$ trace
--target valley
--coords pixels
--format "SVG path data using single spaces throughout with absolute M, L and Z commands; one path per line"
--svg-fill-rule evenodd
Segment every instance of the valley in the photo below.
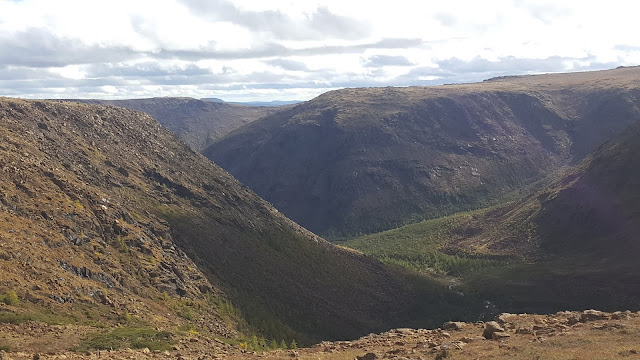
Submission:
M 152 358 L 165 359 L 261 358 L 343 359 L 546 358 L 635 357 L 640 350 L 635 341 L 640 330 L 639 205 L 640 67 L 595 72 L 494 78 L 481 83 L 427 87 L 346 89 L 328 92 L 310 101 L 278 107 L 252 107 L 181 98 L 106 101 L 0 100 L 0 305 L 0 359 Z M 495 337 L 482 335 L 494 320 L 501 329 Z

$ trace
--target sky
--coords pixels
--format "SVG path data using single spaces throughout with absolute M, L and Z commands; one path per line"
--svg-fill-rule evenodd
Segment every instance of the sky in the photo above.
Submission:
M 200 98 L 213 97 L 233 101 L 307 100 L 329 90 L 347 87 L 433 85 L 479 81 L 496 76 L 541 73 L 596 70 L 640 64 L 639 5 L 636 1 L 454 0 L 395 0 L 391 1 L 325 0 L 317 1 L 291 0 L 0 0 L 0 96 L 28 98 L 90 98 L 113 99 L 177 96 Z

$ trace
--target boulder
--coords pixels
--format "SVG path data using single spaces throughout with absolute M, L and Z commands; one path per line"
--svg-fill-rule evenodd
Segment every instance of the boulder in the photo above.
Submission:
M 595 310 L 586 310 L 581 313 L 580 318 L 580 322 L 586 322 L 600 320 L 607 320 L 609 319 L 609 315 L 603 312 Z
M 501 313 L 495 317 L 495 321 L 502 325 L 513 322 L 513 320 L 519 315 L 507 313 Z
M 454 322 L 448 321 L 450 322 L 446 322 L 442 325 L 442 329 L 445 330 L 460 330 L 462 329 L 467 325 L 463 322 Z
M 615 312 L 611 315 L 611 319 L 616 320 L 623 320 L 630 319 L 630 312 L 628 311 L 624 312 L 619 311 Z
M 493 321 L 488 321 L 490 322 L 485 323 L 485 328 L 483 332 L 483 336 L 487 339 L 492 339 L 493 337 L 492 338 L 493 333 L 498 332 L 504 332 L 504 328 L 501 327 L 497 322 Z
M 495 340 L 499 340 L 507 338 L 511 336 L 511 335 L 505 332 L 499 331 L 497 331 L 492 333 L 492 339 Z

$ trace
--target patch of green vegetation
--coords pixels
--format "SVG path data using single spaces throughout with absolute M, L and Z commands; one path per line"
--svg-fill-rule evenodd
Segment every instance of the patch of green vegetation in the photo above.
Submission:
M 470 221 L 473 217 L 481 214 L 487 210 L 477 210 L 479 211 L 460 213 L 445 217 L 430 220 L 426 220 L 387 231 L 362 236 L 343 242 L 342 245 L 358 250 L 366 254 L 374 256 L 396 254 L 400 255 L 421 254 L 430 252 L 444 244 L 449 239 L 451 232 L 464 223 Z
M 173 343 L 172 339 L 173 335 L 169 332 L 165 331 L 158 331 L 154 329 L 146 327 L 120 327 L 113 329 L 88 335 L 74 351 L 83 352 L 93 350 L 104 350 L 126 348 L 140 349 L 147 348 L 153 351 L 157 350 L 162 351 L 171 349 Z
M 441 247 L 450 239 L 459 235 L 454 233 L 475 218 L 485 213 L 488 209 L 476 210 L 478 211 L 460 213 L 437 219 L 427 220 L 379 233 L 362 236 L 342 243 L 344 246 L 358 250 L 365 254 L 373 256 L 386 263 L 398 265 L 423 273 L 434 273 L 442 275 L 462 276 L 488 268 L 504 266 L 505 262 L 497 260 L 477 257 L 471 257 L 447 254 L 440 251 Z
M 399 265 L 412 270 L 425 273 L 435 273 L 441 275 L 460 276 L 464 276 L 478 271 L 482 271 L 488 268 L 505 266 L 505 262 L 496 260 L 479 258 L 471 258 L 462 256 L 445 254 L 438 251 L 432 251 L 421 254 L 409 255 L 383 255 L 377 256 L 379 260 L 389 264 Z
M 175 301 L 171 304 L 171 308 L 176 314 L 184 319 L 189 321 L 193 320 L 196 316 L 196 312 L 199 306 L 191 300 L 187 299 L 180 299 Z
M 176 333 L 183 336 L 190 335 L 197 335 L 200 333 L 200 329 L 193 324 L 189 323 L 188 323 L 181 325 L 176 329 Z
M 78 323 L 79 318 L 69 315 L 63 315 L 51 312 L 26 312 L 22 313 L 4 312 L 0 312 L 0 323 L 19 324 L 31 321 L 45 323 L 51 325 L 57 325 L 74 324 Z
M 279 349 L 287 350 L 288 349 L 297 349 L 297 345 L 294 339 L 291 342 L 291 346 L 287 346 L 285 340 L 281 340 L 279 344 L 276 340 L 271 340 L 269 341 L 263 337 L 254 335 L 250 337 L 245 339 L 241 339 L 239 344 L 237 344 L 240 348 L 247 351 L 251 351 L 260 352 Z
M 124 314 L 113 314 L 110 307 L 101 305 L 76 303 L 70 307 L 66 307 L 62 312 L 60 308 L 48 308 L 35 304 L 27 302 L 20 302 L 17 306 L 16 311 L 4 311 L 0 312 L 0 323 L 20 324 L 27 322 L 37 322 L 52 325 L 84 325 L 96 327 L 105 327 L 123 320 Z M 131 322 L 137 323 L 141 320 L 132 316 Z
M 127 254 L 128 252 L 129 254 L 129 250 L 128 246 L 125 241 L 121 236 L 117 236 L 116 239 L 116 246 L 119 252 Z
M 7 305 L 16 305 L 19 303 L 19 299 L 16 292 L 12 290 L 8 290 L 4 295 L 0 295 L 0 302 L 2 302 L 6 304 Z
M 11 351 L 11 347 L 7 345 L 0 345 L 0 351 L 9 352 Z

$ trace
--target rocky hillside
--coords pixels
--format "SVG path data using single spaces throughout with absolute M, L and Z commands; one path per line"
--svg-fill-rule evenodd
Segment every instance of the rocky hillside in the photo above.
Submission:
M 67 318 L 47 322 L 90 324 L 111 319 L 113 323 L 132 320 L 155 326 L 197 326 L 188 331 L 209 331 L 233 338 L 241 316 L 248 322 L 248 329 L 273 339 L 305 343 L 322 339 L 352 338 L 371 331 L 442 320 L 446 313 L 470 311 L 455 296 L 436 284 L 392 270 L 372 258 L 338 248 L 298 226 L 214 164 L 193 151 L 146 114 L 121 108 L 66 102 L 12 100 L 4 98 L 0 100 L 0 256 L 0 274 L 0 302 L 23 304 L 0 312 L 0 322 L 44 316 L 66 314 Z M 229 298 L 236 307 L 224 302 Z
M 431 87 L 346 89 L 326 93 L 313 100 L 259 120 L 231 133 L 206 149 L 204 153 L 295 221 L 317 233 L 335 237 L 380 231 L 408 222 L 466 209 L 483 207 L 566 165 L 577 163 L 600 144 L 640 119 L 640 67 L 594 72 L 498 78 L 480 83 Z
M 108 351 L 88 353 L 52 352 L 41 354 L 28 348 L 18 347 L 12 353 L 1 353 L 4 359 L 22 360 L 43 359 L 83 359 L 105 357 L 111 359 L 221 359 L 315 359 L 330 360 L 349 359 L 364 360 L 387 359 L 532 359 L 600 359 L 635 358 L 640 356 L 637 335 L 640 330 L 640 313 L 624 312 L 606 313 L 593 310 L 579 312 L 561 312 L 549 315 L 499 314 L 494 321 L 470 323 L 458 322 L 447 322 L 437 329 L 417 329 L 401 328 L 379 334 L 371 334 L 353 341 L 323 342 L 312 347 L 256 353 L 241 348 L 219 343 L 208 344 L 197 337 L 178 346 L 179 350 L 168 351 L 132 350 Z M 24 326 L 0 326 L 0 331 L 11 329 L 15 331 L 6 338 L 14 345 L 29 340 L 33 335 L 23 332 Z M 46 337 L 53 338 L 56 328 L 37 329 Z
M 77 100 L 85 102 L 122 107 L 145 112 L 151 116 L 174 133 L 195 151 L 201 151 L 217 139 L 236 129 L 265 116 L 275 113 L 284 108 L 273 106 L 251 106 L 199 100 L 191 98 L 177 98 L 166 97 L 158 98 L 123 100 Z
M 152 213 L 153 207 L 137 205 L 139 201 L 158 201 L 161 196 L 144 172 L 162 165 L 155 155 L 167 149 L 158 142 L 163 139 L 175 141 L 162 131 L 157 123 L 139 113 L 82 105 L 0 99 L 0 257 L 0 302 L 15 303 L 22 301 L 27 307 L 2 311 L 0 321 L 42 320 L 57 323 L 75 322 L 112 324 L 130 318 L 164 328 L 186 323 L 183 311 L 191 311 L 185 302 L 204 301 L 205 297 L 222 299 L 224 295 L 218 286 L 214 286 L 187 255 L 174 243 L 168 223 Z M 220 308 L 206 306 L 211 314 L 203 314 L 200 326 L 218 334 L 234 337 L 234 332 L 221 319 Z M 133 137 L 139 129 L 144 139 Z M 16 301 L 6 301 L 11 294 Z

